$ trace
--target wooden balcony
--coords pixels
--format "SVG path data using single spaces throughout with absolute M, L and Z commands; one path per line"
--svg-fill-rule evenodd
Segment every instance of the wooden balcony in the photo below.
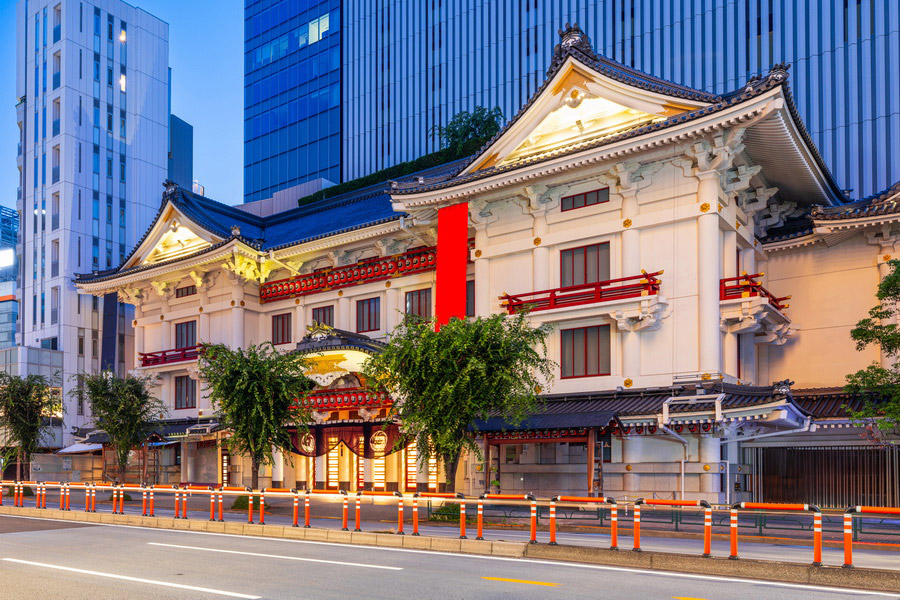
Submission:
M 139 353 L 140 362 L 142 367 L 156 366 L 196 360 L 200 353 L 200 346 L 193 346 L 148 353 Z
M 772 307 L 779 311 L 783 311 L 790 306 L 784 302 L 791 298 L 791 296 L 777 297 L 766 289 L 757 279 L 763 277 L 764 273 L 758 273 L 754 274 L 746 274 L 736 277 L 725 278 L 720 281 L 720 300 L 724 301 L 742 298 L 759 297 L 766 299 Z
M 346 388 L 344 389 L 322 390 L 315 391 L 306 397 L 305 402 L 310 409 L 315 411 L 364 408 L 365 409 L 377 408 L 391 405 L 392 401 L 386 393 L 373 391 L 367 388 Z
M 593 283 L 513 295 L 505 294 L 499 297 L 501 304 L 510 315 L 525 309 L 535 312 L 589 304 L 607 302 L 656 295 L 660 292 L 660 281 L 658 277 L 663 271 L 652 273 L 643 272 L 639 275 Z

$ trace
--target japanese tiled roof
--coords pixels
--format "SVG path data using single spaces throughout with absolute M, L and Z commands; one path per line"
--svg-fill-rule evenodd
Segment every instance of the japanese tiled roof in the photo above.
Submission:
M 807 214 L 791 220 L 780 227 L 768 229 L 767 234 L 759 239 L 763 243 L 772 243 L 788 241 L 810 235 L 814 232 L 814 224 L 811 218 Z
M 188 428 L 200 425 L 210 425 L 215 430 L 219 429 L 219 423 L 213 419 L 171 419 L 156 421 L 148 428 L 147 437 L 156 436 L 166 439 L 174 437 L 182 437 L 188 434 Z M 110 438 L 106 431 L 99 429 L 95 429 L 84 433 L 87 436 L 83 443 L 94 444 L 104 444 L 110 442 Z
M 900 180 L 890 188 L 854 202 L 835 207 L 814 206 L 811 212 L 811 218 L 815 220 L 830 220 L 853 219 L 881 216 L 900 213 Z
M 729 93 L 718 95 L 698 90 L 660 79 L 594 53 L 587 35 L 582 32 L 576 24 L 559 32 L 563 40 L 556 48 L 544 82 L 514 117 L 474 155 L 453 174 L 429 178 L 422 181 L 393 181 L 391 193 L 395 196 L 420 193 L 441 189 L 481 179 L 583 151 L 600 147 L 668 128 L 718 112 L 747 101 L 777 87 L 782 86 L 788 110 L 813 159 L 823 174 L 832 197 L 839 199 L 842 195 L 829 169 L 821 156 L 796 108 L 788 83 L 788 63 L 775 64 L 765 75 L 751 77 L 743 86 Z M 478 159 L 520 119 L 545 91 L 556 73 L 570 56 L 605 75 L 632 86 L 676 97 L 710 103 L 707 106 L 673 116 L 661 121 L 633 128 L 616 134 L 591 139 L 515 162 L 491 167 L 460 175 L 469 166 Z
M 818 419 L 837 418 L 849 418 L 850 412 L 860 410 L 869 401 L 879 402 L 879 399 L 850 393 L 842 388 L 815 388 L 794 390 L 792 394 L 795 404 L 811 416 Z
M 379 352 L 384 348 L 385 344 L 381 341 L 375 340 L 363 334 L 332 328 L 327 328 L 327 334 L 318 336 L 315 330 L 305 335 L 297 344 L 295 351 L 303 354 L 320 352 L 332 350 L 341 350 L 348 349 L 359 350 L 371 354 Z

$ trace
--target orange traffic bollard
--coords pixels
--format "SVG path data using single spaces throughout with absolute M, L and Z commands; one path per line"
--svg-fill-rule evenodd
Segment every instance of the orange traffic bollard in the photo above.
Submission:
M 155 516 L 155 505 L 154 490 L 152 485 L 149 491 L 149 516 Z
M 404 512 L 403 497 L 400 492 L 393 492 L 398 498 L 398 528 L 397 535 L 404 535 Z
M 549 545 L 558 545 L 556 541 L 556 499 L 555 497 L 551 499 L 549 511 L 550 510 L 549 524 L 550 522 L 550 538 Z
M 361 530 L 360 526 L 361 514 L 361 492 L 358 491 L 356 496 L 355 511 L 355 526 L 354 531 L 360 532 Z
M 142 516 L 148 516 L 147 512 L 148 504 L 147 506 L 148 496 L 148 491 L 145 486 L 145 488 L 142 492 Z
M 633 525 L 633 534 L 634 538 L 633 545 L 633 551 L 637 552 L 641 552 L 640 541 L 640 524 L 641 508 L 640 504 L 635 504 L 634 508 Z
M 710 557 L 712 517 L 711 512 L 711 505 L 705 500 L 678 500 L 648 499 L 640 498 L 635 502 L 635 506 L 647 505 L 651 506 L 686 507 L 699 507 L 704 508 L 704 552 L 702 556 L 706 557 Z
M 298 524 L 299 516 L 299 493 L 297 489 L 292 489 L 291 491 L 293 494 L 293 520 L 292 527 L 299 527 L 299 522 Z
M 736 504 L 730 511 L 730 554 L 728 558 L 732 560 L 738 560 L 738 514 Z
M 248 524 L 253 524 L 253 517 L 254 505 L 253 492 L 248 487 Z
M 459 504 L 460 510 L 460 532 L 459 539 L 467 539 L 466 530 L 466 506 L 464 497 Z
M 476 540 L 483 540 L 483 496 L 477 500 L 477 533 Z
M 822 566 L 822 516 L 821 512 L 815 512 L 813 516 L 814 542 L 814 559 L 812 565 L 815 566 Z
M 412 502 L 413 524 L 413 529 L 412 536 L 420 536 L 418 529 L 419 524 L 418 503 L 418 493 L 414 493 Z
M 214 490 L 212 486 L 209 487 L 210 493 L 210 507 L 209 505 L 210 512 L 209 521 L 215 521 L 215 495 Z
M 712 508 L 710 506 L 704 508 L 704 551 L 702 556 L 707 558 L 711 557 L 711 545 L 712 523 Z
M 265 494 L 266 488 L 263 488 L 260 493 L 259 512 L 260 517 L 259 524 L 264 526 L 265 522 Z
M 310 491 L 306 490 L 304 505 L 304 528 L 310 528 Z
M 733 504 L 731 511 L 731 552 L 730 559 L 738 559 L 737 546 L 738 528 L 737 509 L 752 509 L 786 511 L 809 511 L 813 513 L 814 551 L 813 566 L 822 566 L 822 520 L 821 511 L 816 505 L 810 504 L 786 503 L 773 503 L 743 502 Z M 892 509 L 879 509 L 888 511 Z
M 843 520 L 844 557 L 844 561 L 843 568 L 852 568 L 853 566 L 852 552 L 853 516 L 851 507 L 844 513 Z
M 610 550 L 619 550 L 618 543 L 618 508 L 616 502 L 611 498 L 606 498 L 612 506 L 610 510 L 611 534 L 611 541 Z
M 343 495 L 342 506 L 342 531 L 348 531 L 348 497 L 347 492 L 343 490 L 339 490 L 339 493 Z
M 531 515 L 530 532 L 530 544 L 536 544 L 537 542 L 536 536 L 537 532 L 537 502 L 534 496 L 529 494 L 525 497 L 530 498 L 531 503 L 530 508 Z
M 218 489 L 218 522 L 224 522 L 223 511 L 223 504 L 224 500 L 222 487 Z

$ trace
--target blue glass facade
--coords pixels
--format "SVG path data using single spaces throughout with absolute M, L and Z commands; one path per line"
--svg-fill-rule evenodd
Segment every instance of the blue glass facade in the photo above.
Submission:
M 438 140 L 428 133 L 460 111 L 480 106 L 499 106 L 509 119 L 541 85 L 562 25 L 576 21 L 590 37 L 597 52 L 635 68 L 675 82 L 716 93 L 734 90 L 750 77 L 779 62 L 791 63 L 791 85 L 800 114 L 839 184 L 857 197 L 880 191 L 900 178 L 900 4 L 895 0 L 502 0 L 475 3 L 468 0 L 350 0 L 314 3 L 286 0 L 247 3 L 247 132 L 245 152 L 247 200 L 268 197 L 286 181 L 299 182 L 324 175 L 332 181 L 352 179 L 438 149 Z M 326 8 L 333 14 L 340 9 L 342 29 L 326 43 L 343 48 L 340 73 L 331 70 L 316 76 L 308 67 L 301 86 L 291 82 L 288 69 L 309 56 L 289 43 L 270 51 L 273 63 L 251 69 L 253 51 L 276 40 Z M 300 86 L 314 93 L 333 85 L 334 107 L 340 98 L 342 117 L 314 118 L 317 127 L 301 127 L 282 134 L 282 123 L 292 123 L 290 108 L 281 108 L 281 96 L 291 100 Z M 273 91 L 250 92 L 263 71 L 279 81 L 264 84 Z M 265 9 L 282 17 L 262 16 Z M 332 139 L 340 130 L 340 146 Z M 307 97 L 306 106 L 319 105 Z M 266 123 L 250 123 L 261 116 Z
M 245 107 L 244 202 L 270 198 L 276 191 L 318 178 L 339 182 L 341 175 L 341 2 L 337 0 L 314 2 L 306 0 L 247 0 L 245 4 Z

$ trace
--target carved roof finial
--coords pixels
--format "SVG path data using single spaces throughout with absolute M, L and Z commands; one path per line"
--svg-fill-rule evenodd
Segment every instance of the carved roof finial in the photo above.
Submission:
M 232 225 L 231 229 L 231 233 L 232 237 L 238 237 L 241 235 L 241 231 L 239 226 L 237 225 Z
M 168 199 L 174 197 L 178 186 L 174 181 L 167 179 L 163 182 L 164 189 L 165 187 L 164 197 Z
M 589 37 L 580 28 L 577 23 L 573 24 L 566 23 L 565 28 L 558 31 L 561 38 L 560 44 L 556 47 L 556 52 L 559 53 L 571 48 L 577 49 L 591 57 L 594 57 L 593 49 Z

